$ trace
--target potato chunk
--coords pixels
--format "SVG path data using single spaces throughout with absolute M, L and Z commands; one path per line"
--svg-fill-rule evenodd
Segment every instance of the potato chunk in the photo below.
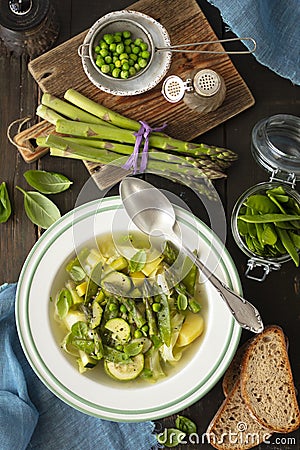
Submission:
M 179 334 L 176 344 L 176 346 L 180 347 L 188 345 L 192 342 L 203 333 L 204 329 L 204 321 L 202 315 L 198 313 L 196 314 L 188 312 Z

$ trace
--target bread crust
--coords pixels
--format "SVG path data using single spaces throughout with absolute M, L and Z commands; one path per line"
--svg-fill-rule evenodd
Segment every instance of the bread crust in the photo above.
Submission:
M 271 325 L 266 327 L 264 331 L 251 340 L 243 358 L 241 365 L 241 373 L 240 378 L 241 394 L 248 408 L 261 424 L 274 432 L 285 433 L 296 430 L 300 425 L 300 414 L 294 384 L 292 372 L 287 351 L 286 339 L 282 329 L 276 325 Z M 272 415 L 271 411 L 274 403 L 274 411 Z M 280 414 L 280 420 L 275 418 Z
M 238 349 L 235 355 L 227 369 L 224 375 L 222 383 L 222 388 L 225 396 L 226 398 L 233 388 L 237 380 L 239 379 L 241 371 L 241 365 L 245 352 L 245 351 L 249 344 L 249 341 L 247 341 Z
M 250 411 L 243 399 L 241 395 L 240 379 L 237 379 L 235 385 L 221 405 L 219 409 L 210 423 L 206 432 L 206 437 L 211 446 L 219 450 L 246 450 L 258 445 L 263 442 L 266 442 L 272 433 L 268 428 L 263 426 Z

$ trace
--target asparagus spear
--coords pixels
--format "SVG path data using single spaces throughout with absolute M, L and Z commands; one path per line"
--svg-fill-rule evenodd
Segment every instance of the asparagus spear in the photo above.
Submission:
M 101 105 L 87 98 L 78 92 L 73 89 L 70 89 L 65 92 L 64 97 L 67 100 L 71 103 L 108 123 L 115 125 L 122 128 L 126 128 L 134 131 L 138 131 L 141 126 L 139 122 L 128 118 Z
M 101 164 L 106 164 L 113 163 L 114 165 L 121 166 L 125 164 L 126 160 L 125 158 L 116 153 L 120 144 L 116 144 L 110 151 L 103 149 L 96 148 L 80 145 L 62 137 L 50 134 L 46 139 L 46 145 L 52 148 L 51 154 L 54 155 L 53 148 L 64 151 L 66 156 L 74 155 L 79 156 L 83 159 Z M 159 152 L 150 153 L 147 167 L 149 171 L 154 171 L 158 173 L 162 173 L 164 176 L 169 173 L 175 173 L 183 178 L 182 182 L 187 175 L 199 181 L 205 177 L 212 178 L 217 178 L 225 176 L 223 173 L 204 168 L 197 168 L 191 165 L 186 165 L 182 164 L 182 159 L 184 162 L 184 158 L 178 158 L 178 162 L 168 162 L 168 154 L 163 154 L 164 158 L 155 159 L 159 156 Z
M 122 129 L 114 129 L 101 125 L 82 122 L 76 122 L 68 120 L 59 119 L 56 123 L 56 131 L 59 133 L 72 135 L 80 137 L 86 137 L 92 139 L 109 140 L 132 144 L 135 144 L 136 137 L 133 131 Z M 151 134 L 149 138 L 149 146 L 168 151 L 183 153 L 195 157 L 199 155 L 207 154 L 209 155 L 212 153 L 216 155 L 216 151 L 213 153 L 210 147 L 204 147 L 204 145 L 197 145 L 192 143 L 174 139 L 168 136 L 156 135 Z M 222 160 L 222 151 L 218 155 Z
M 57 120 L 59 119 L 63 119 L 63 117 L 53 110 L 41 104 L 37 107 L 36 112 L 36 114 L 43 119 L 54 125 L 56 125 Z
M 60 99 L 48 93 L 44 93 L 42 97 L 41 101 L 44 106 L 53 110 L 72 120 L 77 121 L 87 122 L 95 124 L 100 124 L 113 127 L 113 125 L 83 110 Z
M 218 161 L 212 161 L 209 159 L 195 159 L 191 157 L 182 155 L 182 156 L 170 154 L 171 153 L 160 152 L 153 148 L 149 150 L 149 155 L 151 159 L 173 163 L 180 163 L 186 166 L 193 166 L 202 170 L 206 173 L 209 178 L 214 179 L 227 177 L 222 171 L 222 169 Z M 110 150 L 123 155 L 130 155 L 133 150 L 133 145 L 128 145 L 95 139 L 80 138 L 76 137 L 64 136 L 64 140 L 80 145 L 102 149 Z M 37 145 L 43 147 L 47 147 L 46 137 L 42 136 L 37 138 L 36 141 Z

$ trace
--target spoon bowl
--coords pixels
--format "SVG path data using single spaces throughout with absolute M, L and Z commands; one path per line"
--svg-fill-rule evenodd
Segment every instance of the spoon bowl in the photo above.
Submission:
M 185 254 L 189 257 L 198 268 L 209 280 L 219 293 L 240 326 L 254 333 L 260 333 L 264 329 L 262 320 L 258 311 L 253 305 L 234 292 L 214 275 L 189 248 L 185 247 L 175 231 L 177 225 L 175 212 L 172 204 L 164 194 L 152 185 L 138 178 L 130 177 L 125 177 L 120 184 L 120 194 L 122 202 L 127 213 L 133 222 L 140 230 L 149 235 L 156 236 L 163 235 L 172 242 Z

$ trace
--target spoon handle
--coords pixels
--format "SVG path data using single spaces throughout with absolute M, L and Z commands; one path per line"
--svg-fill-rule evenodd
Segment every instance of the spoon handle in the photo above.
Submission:
M 221 281 L 202 263 L 200 259 L 196 257 L 192 251 L 182 245 L 182 244 L 175 234 L 172 234 L 171 239 L 175 245 L 177 245 L 193 262 L 199 269 L 209 280 L 216 289 L 229 308 L 232 314 L 241 327 L 246 329 L 254 333 L 258 333 L 262 332 L 264 328 L 262 320 L 258 311 L 252 304 L 233 291 Z

